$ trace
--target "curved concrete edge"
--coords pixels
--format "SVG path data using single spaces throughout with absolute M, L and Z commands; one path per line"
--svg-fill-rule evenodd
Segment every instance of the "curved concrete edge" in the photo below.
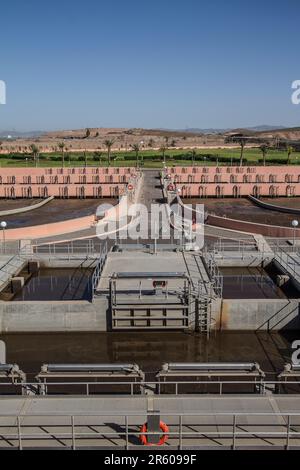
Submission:
M 10 210 L 0 211 L 0 217 L 4 216 L 13 215 L 21 213 L 23 213 L 37 209 L 43 206 L 48 203 L 54 199 L 54 196 L 51 196 L 36 204 L 30 205 L 32 206 L 27 206 L 20 208 L 12 209 Z
M 91 215 L 75 219 L 69 219 L 65 221 L 57 222 L 49 224 L 45 224 L 20 228 L 10 229 L 6 230 L 6 240 L 19 240 L 23 239 L 31 240 L 48 237 L 61 235 L 66 233 L 70 233 L 83 230 L 89 228 L 93 226 L 95 222 L 95 216 Z
M 97 226 L 95 214 L 89 216 L 58 222 L 53 223 L 6 230 L 6 240 L 32 240 L 73 233 L 89 229 Z M 124 212 L 128 205 L 136 202 L 139 196 L 142 182 L 142 175 L 141 175 L 129 182 L 134 185 L 133 200 L 129 202 L 128 193 L 122 195 L 117 205 L 109 208 L 105 216 L 100 222 L 104 224 L 111 220 L 112 220 Z M 90 234 L 87 236 L 80 237 L 77 239 L 93 238 Z M 69 241 L 67 237 L 64 241 L 59 241 L 60 243 Z M 126 226 L 119 228 L 119 230 L 124 230 Z M 96 234 L 95 237 L 99 237 Z M 56 240 L 54 243 L 58 243 Z
M 233 228 L 228 228 L 222 227 L 222 231 L 227 232 L 229 232 L 228 237 L 221 236 L 216 234 L 215 236 L 218 238 L 230 239 L 231 240 L 236 240 L 236 238 L 230 235 L 234 233 L 242 237 L 245 235 L 248 235 L 254 238 L 254 234 L 255 233 L 244 230 L 236 230 Z M 169 193 L 166 189 L 164 183 L 164 176 L 162 173 L 161 178 L 161 182 L 163 189 L 163 193 L 169 207 L 170 207 L 169 197 Z M 179 205 L 189 210 L 191 210 L 189 207 L 184 204 L 181 198 L 177 192 L 176 193 L 175 198 L 176 198 Z M 218 226 L 216 225 L 205 223 L 204 226 L 205 231 L 205 227 L 208 227 L 213 229 Z M 207 216 L 205 216 L 205 220 L 208 220 L 210 214 L 207 214 Z M 174 228 L 175 228 L 171 222 L 170 225 Z M 203 228 L 202 226 L 200 226 L 200 230 L 202 230 Z
M 269 237 L 280 238 L 293 238 L 294 233 L 296 237 L 300 237 L 300 228 L 297 229 L 281 226 L 262 224 L 254 222 L 246 221 L 208 214 L 208 224 L 211 226 L 221 227 L 228 230 L 239 231 L 250 234 L 258 234 Z
M 253 236 L 256 234 L 265 236 L 276 237 L 283 237 L 292 238 L 294 234 L 295 229 L 287 227 L 273 225 L 263 224 L 235 219 L 222 217 L 214 215 L 208 213 L 206 218 L 207 222 L 205 225 L 212 228 L 215 227 L 219 227 L 225 230 L 239 234 L 244 235 L 249 235 Z M 189 209 L 182 201 L 179 195 L 176 193 L 176 197 L 179 204 Z M 295 233 L 297 237 L 300 236 L 300 227 Z M 227 221 L 232 222 L 231 226 L 226 223 Z M 257 199 L 252 196 L 247 196 L 252 199 Z M 271 204 L 272 208 L 277 207 L 272 205 Z M 300 209 L 298 213 L 300 214 Z
M 281 206 L 276 205 L 264 202 L 257 198 L 251 195 L 248 195 L 248 199 L 249 199 L 255 204 L 266 209 L 285 213 L 296 214 L 300 215 L 300 209 Z

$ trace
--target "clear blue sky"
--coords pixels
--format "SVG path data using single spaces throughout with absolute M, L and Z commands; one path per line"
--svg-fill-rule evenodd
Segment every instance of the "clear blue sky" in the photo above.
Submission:
M 186 128 L 184 127 L 233 127 L 263 124 L 280 125 L 300 125 L 300 106 L 291 105 L 291 82 L 300 78 L 300 0 L 208 0 L 113 0 L 62 0 L 58 1 L 12 0 L 0 3 L 0 79 L 7 82 L 7 105 L 0 105 L 0 129 L 36 130 L 103 126 Z

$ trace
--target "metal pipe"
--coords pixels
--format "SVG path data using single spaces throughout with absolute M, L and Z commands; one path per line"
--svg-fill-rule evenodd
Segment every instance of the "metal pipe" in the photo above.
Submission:
M 140 370 L 136 364 L 46 364 L 42 366 L 42 372 L 87 372 L 85 371 L 92 372 L 112 372 L 117 371 L 132 372 L 136 372 Z
M 182 371 L 189 370 L 196 370 L 194 371 L 201 370 L 243 370 L 250 371 L 258 369 L 259 367 L 257 363 L 215 363 L 165 363 L 162 368 L 164 371 L 171 370 L 175 370 L 174 371 L 178 370 Z

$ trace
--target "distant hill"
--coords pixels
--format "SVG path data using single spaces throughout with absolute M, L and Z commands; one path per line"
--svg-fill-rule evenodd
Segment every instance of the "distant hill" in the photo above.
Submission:
M 185 129 L 185 132 L 196 133 L 208 133 L 210 134 L 219 133 L 221 134 L 229 132 L 231 133 L 236 132 L 247 131 L 260 132 L 264 132 L 272 130 L 281 130 L 285 129 L 285 126 L 276 126 L 264 125 L 260 125 L 258 126 L 250 127 L 246 127 L 237 129 L 227 128 L 209 128 L 205 129 L 197 128 L 191 128 Z
M 21 132 L 14 130 L 0 130 L 0 138 L 8 138 L 8 136 L 11 136 L 13 138 L 24 138 L 37 137 L 43 134 L 43 132 L 41 131 L 35 131 Z

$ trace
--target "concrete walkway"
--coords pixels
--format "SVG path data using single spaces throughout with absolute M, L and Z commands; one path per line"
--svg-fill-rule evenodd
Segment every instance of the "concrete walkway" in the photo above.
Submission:
M 201 449 L 209 448 L 214 449 L 241 448 L 257 449 L 261 448 L 270 449 L 283 448 L 287 446 L 300 448 L 300 397 L 290 396 L 240 396 L 236 395 L 218 396 L 150 396 L 110 396 L 71 397 L 50 396 L 42 397 L 3 397 L 0 401 L 0 447 L 8 449 L 15 448 L 55 448 L 59 449 L 70 448 L 106 448 L 113 449 L 142 447 L 139 441 L 140 426 L 147 420 L 148 409 L 160 411 L 160 418 L 169 426 L 169 438 L 163 448 L 168 449 L 184 448 Z
M 0 288 L 1 290 L 5 287 L 12 277 L 19 273 L 26 264 L 27 260 L 17 255 L 0 255 Z

